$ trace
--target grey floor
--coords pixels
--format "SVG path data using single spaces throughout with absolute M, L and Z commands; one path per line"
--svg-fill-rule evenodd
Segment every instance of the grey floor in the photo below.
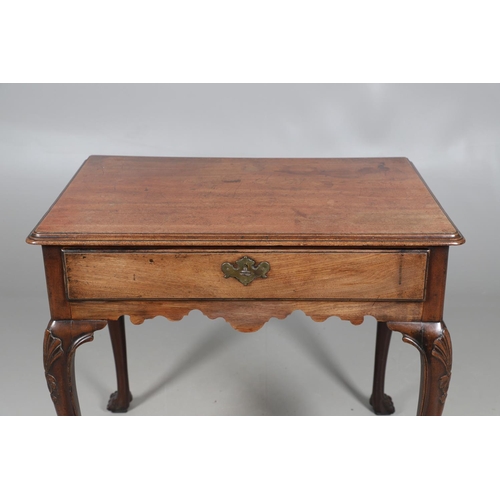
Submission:
M 250 334 L 237 333 L 223 319 L 209 320 L 198 311 L 193 311 L 179 323 L 159 317 L 138 326 L 126 321 L 130 379 L 134 400 L 128 413 L 112 417 L 155 415 L 372 415 L 368 402 L 372 380 L 375 320 L 370 316 L 358 327 L 334 317 L 317 324 L 298 310 L 285 320 L 272 319 L 260 331 Z M 496 415 L 500 414 L 499 367 L 500 338 L 496 330 L 497 306 L 494 301 L 469 304 L 456 296 L 447 299 L 445 319 L 452 336 L 454 355 L 453 375 L 444 415 Z M 42 334 L 49 318 L 46 299 L 43 295 L 34 298 L 22 299 L 4 298 L 1 302 L 4 339 L 0 360 L 0 393 L 2 397 L 0 415 L 55 415 L 45 383 L 42 365 Z M 83 415 L 110 416 L 105 407 L 109 394 L 115 390 L 115 377 L 111 346 L 106 329 L 95 333 L 95 340 L 80 347 L 76 356 L 76 377 Z M 420 367 L 419 354 L 415 348 L 401 342 L 401 335 L 394 333 L 391 345 L 385 390 L 392 396 L 396 406 L 396 415 L 414 415 L 417 407 Z

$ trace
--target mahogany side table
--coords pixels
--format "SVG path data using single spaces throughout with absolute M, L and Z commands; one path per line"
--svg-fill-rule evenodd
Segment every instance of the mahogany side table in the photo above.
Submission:
M 411 162 L 405 158 L 305 159 L 177 158 L 90 156 L 27 239 L 29 243 L 42 245 L 51 319 L 45 332 L 43 352 L 47 385 L 58 415 L 80 415 L 75 382 L 74 358 L 77 347 L 93 338 L 94 332 L 109 326 L 116 366 L 118 390 L 112 394 L 107 409 L 116 412 L 127 411 L 131 398 L 127 371 L 124 314 L 136 325 L 158 314 L 177 321 L 196 308 L 210 318 L 222 317 L 240 332 L 257 332 L 271 317 L 284 318 L 298 308 L 317 322 L 334 315 L 359 325 L 367 314 L 377 319 L 373 392 L 370 401 L 376 414 L 394 413 L 391 397 L 384 394 L 384 378 L 391 331 L 401 332 L 404 341 L 416 347 L 421 355 L 421 382 L 418 415 L 441 415 L 451 377 L 452 353 L 450 335 L 442 319 L 449 247 L 465 241 L 427 187 Z

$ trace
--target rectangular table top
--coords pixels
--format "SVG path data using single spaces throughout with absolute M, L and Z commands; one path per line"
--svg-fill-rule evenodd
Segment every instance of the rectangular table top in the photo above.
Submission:
M 410 161 L 405 158 L 209 158 L 90 156 L 27 239 L 29 243 L 46 245 L 89 246 L 307 246 L 408 247 L 454 245 L 463 243 L 464 239 L 438 203 Z

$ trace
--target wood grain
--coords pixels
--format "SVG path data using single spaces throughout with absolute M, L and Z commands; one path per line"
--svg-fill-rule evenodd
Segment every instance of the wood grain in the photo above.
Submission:
M 63 257 L 61 248 L 50 246 L 43 246 L 42 249 L 44 263 L 47 288 L 51 318 L 54 320 L 71 318 L 71 306 L 67 299 L 66 288 L 66 277 L 64 272 Z
M 317 159 L 291 159 L 171 158 L 90 156 L 59 198 L 28 238 L 28 242 L 49 245 L 104 245 L 191 246 L 195 245 L 328 246 L 428 246 L 461 244 L 464 239 L 437 202 L 409 160 L 405 158 Z
M 426 299 L 424 305 L 422 321 L 437 322 L 442 321 L 443 317 L 448 259 L 449 247 L 435 247 L 430 249 L 426 293 Z
M 255 332 L 272 318 L 284 318 L 298 309 L 318 322 L 333 316 L 359 324 L 369 315 L 378 321 L 378 339 L 372 403 L 378 413 L 392 413 L 392 402 L 384 392 L 384 377 L 391 330 L 402 332 L 404 341 L 412 344 L 421 352 L 422 370 L 419 414 L 439 415 L 443 409 L 451 373 L 451 338 L 442 320 L 449 246 L 465 242 L 410 161 L 405 158 L 301 159 L 168 158 L 90 156 L 26 241 L 42 245 L 51 315 L 44 342 L 44 362 L 48 386 L 58 414 L 79 414 L 79 408 L 74 381 L 74 358 L 77 347 L 93 338 L 93 332 L 109 323 L 117 369 L 118 391 L 112 395 L 109 408 L 113 411 L 126 411 L 131 399 L 128 383 L 123 315 L 128 315 L 135 325 L 158 315 L 178 321 L 195 309 L 212 319 L 223 318 L 240 332 Z M 223 263 L 245 262 L 244 256 L 266 264 L 257 269 L 260 275 L 243 286 L 240 275 Z
M 225 262 L 231 263 L 242 257 L 242 253 L 210 252 L 193 252 L 187 253 L 167 252 L 66 251 L 64 255 L 66 270 L 68 299 L 72 300 L 115 299 L 266 299 L 274 298 L 293 299 L 408 300 L 424 300 L 427 251 L 359 251 L 282 253 L 253 250 L 247 254 L 257 262 L 268 262 L 271 266 L 266 279 L 258 278 L 246 287 L 234 278 L 225 278 L 220 266 Z
M 441 322 L 390 322 L 386 324 L 390 330 L 397 331 L 403 334 L 403 341 L 416 347 L 421 355 L 421 375 L 420 392 L 417 415 L 440 416 L 443 411 L 451 378 L 452 360 L 452 345 L 450 335 L 445 323 Z
M 46 329 L 43 346 L 43 357 L 46 380 L 49 391 L 58 415 L 64 415 L 73 416 L 80 415 L 80 408 L 77 394 L 75 376 L 75 365 L 74 361 L 76 349 L 82 344 L 93 340 L 94 332 L 106 327 L 106 321 L 51 321 Z
M 301 311 L 315 321 L 321 322 L 333 316 L 349 321 L 354 324 L 361 324 L 366 316 L 372 316 L 379 321 L 393 321 L 403 317 L 410 321 L 419 321 L 422 313 L 422 302 L 393 302 L 375 301 L 371 302 L 335 301 L 263 300 L 248 301 L 228 300 L 166 301 L 83 301 L 71 303 L 72 315 L 74 320 L 94 318 L 116 320 L 123 315 L 129 315 L 133 324 L 140 324 L 146 320 L 161 315 L 173 321 L 180 320 L 194 310 L 198 310 L 211 319 L 223 318 L 236 330 L 242 332 L 255 332 L 272 318 L 284 319 L 295 311 Z

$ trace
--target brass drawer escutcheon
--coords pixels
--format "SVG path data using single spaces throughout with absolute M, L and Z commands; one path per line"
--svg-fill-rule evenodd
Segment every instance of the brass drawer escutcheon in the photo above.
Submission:
M 190 289 L 189 298 L 223 300 L 229 299 L 324 300 L 396 301 L 407 300 L 420 302 L 425 299 L 426 280 L 429 257 L 427 250 L 401 251 L 387 250 L 374 250 L 294 251 L 267 251 L 256 249 L 244 249 L 241 253 L 200 250 L 181 252 L 177 250 L 109 250 L 63 249 L 65 287 L 67 298 L 72 301 L 113 300 L 155 300 L 186 299 L 186 289 Z M 250 253 L 244 257 L 243 251 Z
M 250 284 L 256 277 L 267 278 L 267 273 L 270 269 L 270 264 L 264 261 L 255 266 L 256 262 L 252 259 L 246 256 L 244 256 L 236 261 L 234 264 L 225 261 L 221 266 L 225 278 L 229 278 L 232 277 L 237 279 L 241 283 L 246 286 Z

